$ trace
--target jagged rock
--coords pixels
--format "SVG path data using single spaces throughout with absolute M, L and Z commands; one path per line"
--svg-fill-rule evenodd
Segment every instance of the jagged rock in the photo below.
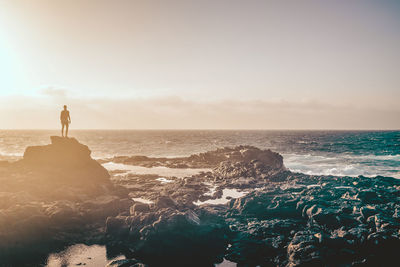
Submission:
M 377 203 L 381 202 L 381 200 L 376 192 L 372 190 L 362 190 L 355 196 L 359 199 L 365 203 L 369 204 L 372 203 Z
M 106 221 L 106 232 L 109 234 L 119 236 L 123 236 L 128 234 L 129 230 L 129 226 L 126 221 L 127 218 L 126 217 L 118 216 L 116 217 L 108 217 Z
M 261 170 L 262 169 L 285 170 L 282 156 L 270 150 L 264 150 L 251 146 L 238 146 L 233 148 L 227 147 L 218 149 L 213 151 L 192 155 L 188 157 L 168 158 L 152 158 L 144 156 L 134 156 L 128 157 L 120 156 L 110 159 L 114 162 L 148 167 L 163 166 L 173 168 L 212 168 L 216 167 L 221 163 L 227 161 L 234 163 L 240 162 L 245 163 L 251 163 L 255 165 L 257 169 Z
M 289 244 L 287 248 L 288 262 L 287 266 L 297 266 L 302 265 L 315 266 L 319 266 L 323 265 L 321 254 L 318 250 L 318 240 L 313 232 L 309 232 L 300 231 L 295 234 L 292 240 Z
M 70 203 L 69 201 L 55 201 L 57 202 L 53 203 L 47 208 L 46 209 L 44 213 L 48 216 L 51 222 L 59 226 L 61 224 L 70 223 L 71 221 L 75 221 L 80 219 L 80 215 L 78 210 L 74 203 Z
M 215 216 L 210 215 L 204 210 L 198 213 L 185 207 L 182 211 L 176 208 L 180 205 L 169 197 L 164 196 L 159 198 L 155 205 L 150 209 L 144 209 L 139 213 L 134 210 L 134 216 L 126 217 L 116 217 L 107 219 L 107 233 L 111 241 L 116 241 L 121 240 L 121 234 L 118 230 L 119 228 L 124 229 L 129 228 L 130 234 L 125 236 L 125 245 L 133 250 L 137 257 L 155 265 L 166 264 L 166 263 L 181 266 L 185 262 L 190 265 L 201 266 L 196 263 L 212 262 L 212 259 L 224 252 L 226 244 L 226 233 L 227 229 L 222 220 Z M 188 263 L 194 260 L 197 262 Z
M 177 205 L 176 201 L 175 201 L 171 198 L 167 196 L 161 196 L 157 198 L 155 205 L 159 208 L 165 208 L 172 207 L 176 207 Z
M 375 215 L 375 214 L 379 212 L 374 208 L 376 207 L 367 206 L 369 207 L 365 206 L 367 207 L 361 207 L 360 212 L 364 219 L 366 219 L 371 216 Z
M 150 209 L 149 205 L 144 203 L 136 203 L 132 206 L 131 206 L 130 210 L 130 214 L 133 215 L 137 212 L 139 213 L 144 212 L 148 212 Z

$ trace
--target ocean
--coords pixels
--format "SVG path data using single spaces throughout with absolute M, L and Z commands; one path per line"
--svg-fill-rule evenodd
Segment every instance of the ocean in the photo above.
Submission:
M 89 146 L 92 151 L 92 156 L 97 159 L 110 158 L 116 156 L 122 156 L 141 155 L 157 157 L 169 157 L 188 156 L 192 154 L 209 151 L 221 147 L 243 145 L 250 145 L 279 152 L 284 158 L 284 164 L 290 171 L 314 175 L 357 176 L 365 176 L 369 177 L 382 176 L 400 178 L 400 131 L 300 131 L 278 130 L 150 130 L 70 130 L 70 136 Z M 50 142 L 49 136 L 58 135 L 60 131 L 50 130 L 0 130 L 0 160 L 15 160 L 22 157 L 26 146 L 46 144 Z

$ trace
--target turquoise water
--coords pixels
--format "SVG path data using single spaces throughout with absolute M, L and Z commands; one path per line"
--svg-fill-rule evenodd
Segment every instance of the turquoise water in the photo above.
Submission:
M 252 145 L 262 148 L 269 148 L 280 153 L 284 156 L 284 163 L 290 170 L 308 174 L 323 175 L 356 176 L 361 175 L 373 177 L 379 175 L 400 178 L 400 131 L 251 131 L 179 130 L 130 130 L 116 131 L 94 130 L 72 130 L 70 134 L 89 146 L 94 158 L 106 158 L 121 155 L 173 156 L 187 156 L 194 153 L 203 152 L 226 146 L 245 145 Z M 17 159 L 22 156 L 27 145 L 49 144 L 49 135 L 59 135 L 58 131 L 44 130 L 29 131 L 25 130 L 0 130 L 0 160 L 7 160 Z

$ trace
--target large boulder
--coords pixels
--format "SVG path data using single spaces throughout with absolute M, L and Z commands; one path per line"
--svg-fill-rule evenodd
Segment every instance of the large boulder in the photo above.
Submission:
M 51 144 L 42 146 L 33 146 L 27 147 L 22 160 L 16 163 L 20 166 L 40 172 L 44 174 L 50 174 L 53 181 L 73 182 L 77 182 L 80 184 L 89 184 L 101 182 L 109 183 L 109 174 L 105 168 L 90 156 L 91 152 L 87 146 L 80 143 L 74 138 L 66 138 L 55 136 L 51 136 Z
M 281 172 L 286 171 L 286 169 L 283 163 L 283 158 L 281 155 L 270 150 L 262 150 L 258 148 L 250 146 L 238 146 L 230 150 L 225 148 L 225 153 L 216 153 L 220 158 L 220 162 L 213 171 L 219 179 L 229 179 L 239 177 L 267 177 L 271 178 Z

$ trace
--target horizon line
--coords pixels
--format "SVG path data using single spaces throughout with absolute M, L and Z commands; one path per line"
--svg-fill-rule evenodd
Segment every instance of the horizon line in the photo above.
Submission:
M 271 128 L 273 129 L 253 128 L 248 129 L 246 128 L 113 128 L 109 129 L 103 128 L 80 128 L 76 129 L 69 129 L 69 132 L 78 131 L 400 131 L 400 129 L 358 129 L 342 128 L 338 129 L 316 128 L 311 129 L 299 128 Z M 60 129 L 52 128 L 54 129 L 46 128 L 0 128 L 0 131 L 60 131 Z

